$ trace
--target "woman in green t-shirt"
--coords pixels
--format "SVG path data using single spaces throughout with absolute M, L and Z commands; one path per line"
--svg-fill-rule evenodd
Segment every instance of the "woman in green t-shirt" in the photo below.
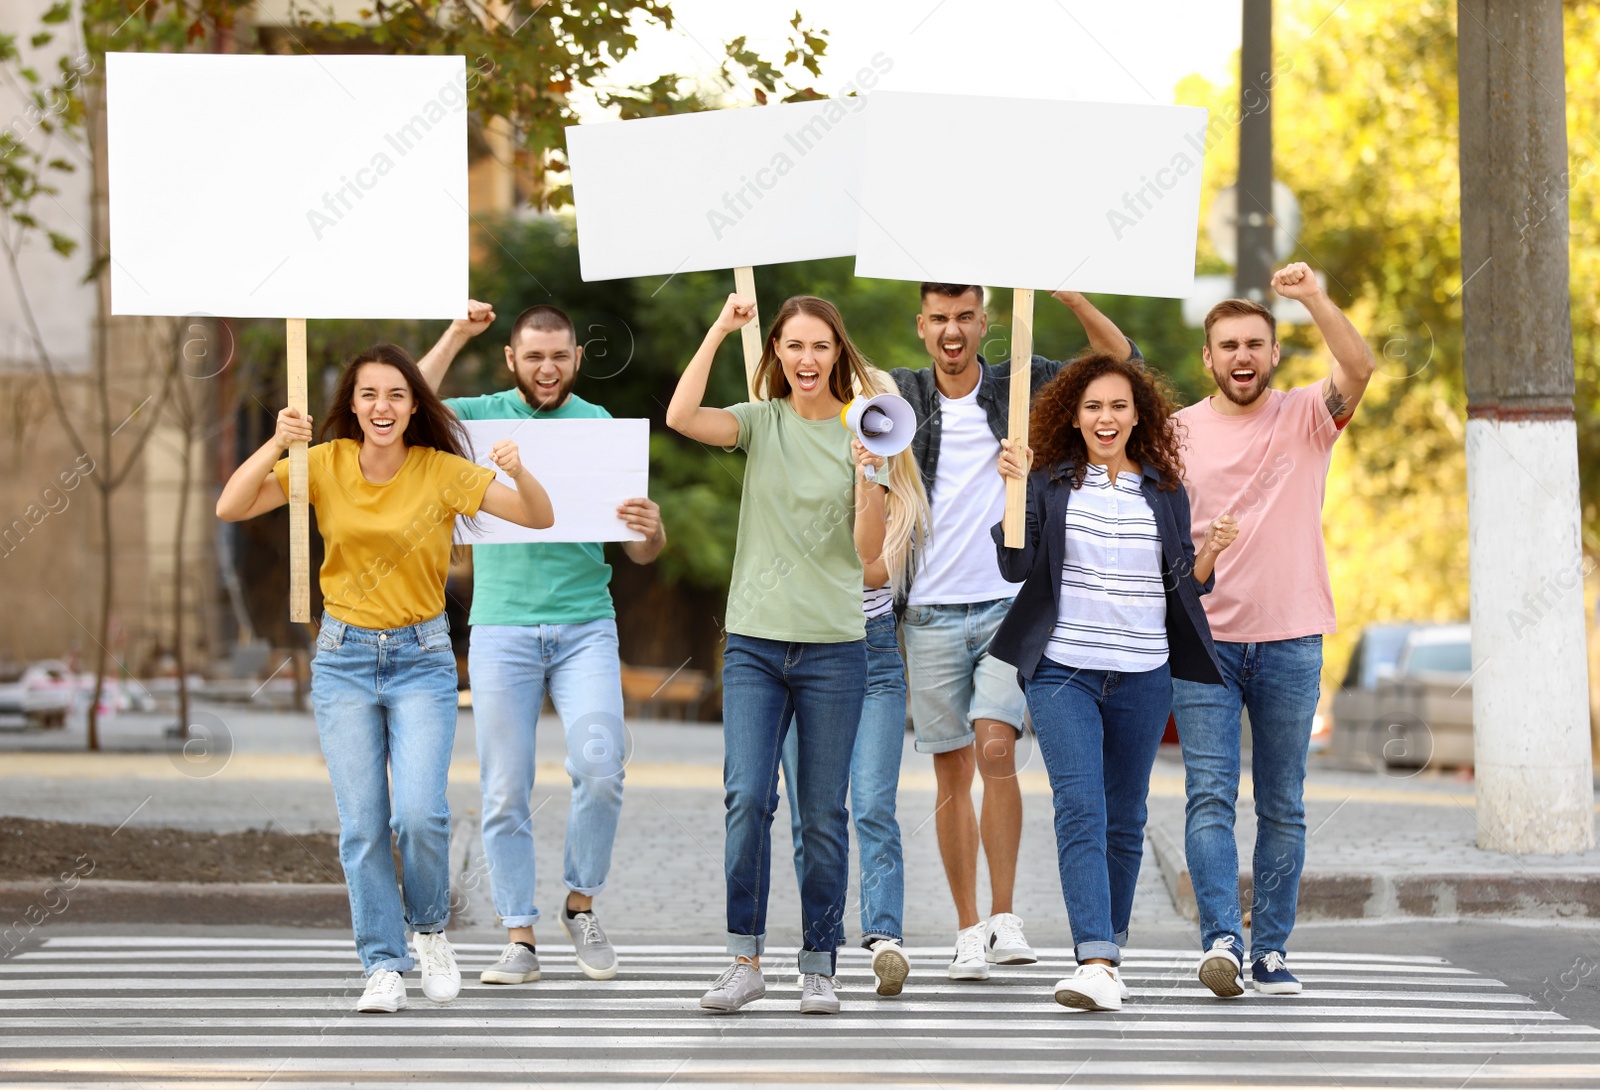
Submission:
M 879 560 L 885 533 L 884 490 L 863 472 L 885 464 L 852 439 L 839 417 L 854 388 L 871 389 L 866 360 L 850 341 L 837 308 L 825 300 L 803 295 L 786 300 L 770 327 L 752 384 L 758 399 L 721 409 L 702 405 L 709 371 L 720 342 L 753 319 L 755 300 L 731 294 L 683 375 L 666 414 L 669 426 L 695 440 L 748 452 L 725 626 L 724 697 L 728 951 L 737 958 L 700 1001 L 707 1010 L 731 1012 L 766 994 L 758 960 L 764 949 L 771 860 L 770 836 L 783 743 L 792 716 L 799 743 L 795 785 L 808 872 L 802 887 L 801 1013 L 838 1013 L 833 983 L 837 947 L 842 943 L 848 873 L 847 795 L 850 763 L 866 685 L 865 623 L 862 608 L 863 564 Z
M 340 856 L 348 887 L 356 943 L 368 980 L 357 1011 L 390 1013 L 406 1006 L 403 973 L 421 961 L 423 994 L 439 1003 L 457 995 L 461 980 L 444 929 L 449 917 L 449 813 L 445 790 L 457 718 L 457 674 L 443 606 L 454 519 L 487 513 L 536 529 L 554 524 L 549 498 L 508 440 L 497 443 L 490 457 L 518 486 L 499 485 L 492 470 L 469 461 L 465 430 L 437 397 L 405 350 L 383 343 L 357 355 L 341 376 L 317 445 L 309 449 L 309 496 L 326 550 L 320 578 L 325 607 L 312 666 L 312 701 L 340 819 Z M 287 462 L 281 458 L 294 441 L 311 441 L 311 418 L 294 409 L 282 410 L 273 436 L 232 474 L 217 503 L 217 516 L 231 523 L 262 514 L 287 504 Z M 391 847 L 391 825 L 397 837 L 403 872 L 403 901 Z M 406 928 L 415 933 L 416 960 L 407 949 Z

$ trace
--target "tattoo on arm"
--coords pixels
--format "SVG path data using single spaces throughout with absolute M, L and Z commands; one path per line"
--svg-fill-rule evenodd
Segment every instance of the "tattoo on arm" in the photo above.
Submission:
M 1327 392 L 1325 400 L 1325 404 L 1330 415 L 1334 420 L 1339 420 L 1350 412 L 1350 399 L 1339 391 L 1331 376 L 1327 381 Z

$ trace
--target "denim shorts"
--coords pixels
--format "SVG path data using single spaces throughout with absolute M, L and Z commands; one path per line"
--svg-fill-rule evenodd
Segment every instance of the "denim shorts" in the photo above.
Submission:
M 1011 598 L 987 602 L 908 606 L 900 625 L 905 648 L 910 707 L 918 753 L 940 753 L 956 750 L 975 742 L 975 721 L 985 719 L 1007 723 L 1021 735 L 1026 721 L 1026 700 L 1017 680 L 1016 668 L 988 654 L 989 643 L 1011 606 Z

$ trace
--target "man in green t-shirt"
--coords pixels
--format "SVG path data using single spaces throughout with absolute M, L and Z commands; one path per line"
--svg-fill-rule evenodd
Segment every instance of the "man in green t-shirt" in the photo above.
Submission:
M 622 802 L 625 749 L 617 631 L 609 584 L 611 572 L 601 543 L 530 543 L 474 546 L 474 583 L 469 660 L 481 781 L 483 842 L 496 912 L 510 939 L 499 960 L 480 975 L 486 984 L 519 984 L 540 979 L 533 928 L 540 915 L 534 901 L 535 862 L 530 802 L 535 770 L 535 729 L 547 690 L 563 723 L 572 793 L 564 856 L 564 880 L 569 891 L 560 917 L 583 972 L 594 980 L 615 977 L 618 960 L 593 911 L 593 898 L 605 885 Z M 524 311 L 515 321 L 504 356 L 515 387 L 495 394 L 445 400 L 461 420 L 610 418 L 608 411 L 571 393 L 583 357 L 570 318 L 555 306 L 539 305 Z M 437 390 L 456 353 L 495 320 L 492 306 L 469 300 L 467 318 L 456 320 L 419 364 L 429 384 Z M 618 517 L 645 539 L 621 544 L 634 563 L 652 563 L 666 542 L 657 504 L 641 496 L 619 506 Z

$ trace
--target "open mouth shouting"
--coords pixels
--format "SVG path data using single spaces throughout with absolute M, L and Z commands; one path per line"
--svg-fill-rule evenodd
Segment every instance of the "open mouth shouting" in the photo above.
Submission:
M 965 354 L 966 343 L 963 338 L 947 339 L 940 342 L 941 357 L 946 362 L 952 363 L 959 362 Z
M 1095 430 L 1094 437 L 1098 446 L 1105 450 L 1109 450 L 1114 447 L 1120 435 L 1120 430 L 1113 428 L 1101 428 Z
M 380 438 L 384 438 L 395 434 L 397 421 L 393 416 L 375 416 L 368 419 L 374 435 Z
M 800 390 L 808 393 L 816 390 L 820 382 L 820 373 L 817 369 L 801 367 L 795 371 L 796 385 Z

